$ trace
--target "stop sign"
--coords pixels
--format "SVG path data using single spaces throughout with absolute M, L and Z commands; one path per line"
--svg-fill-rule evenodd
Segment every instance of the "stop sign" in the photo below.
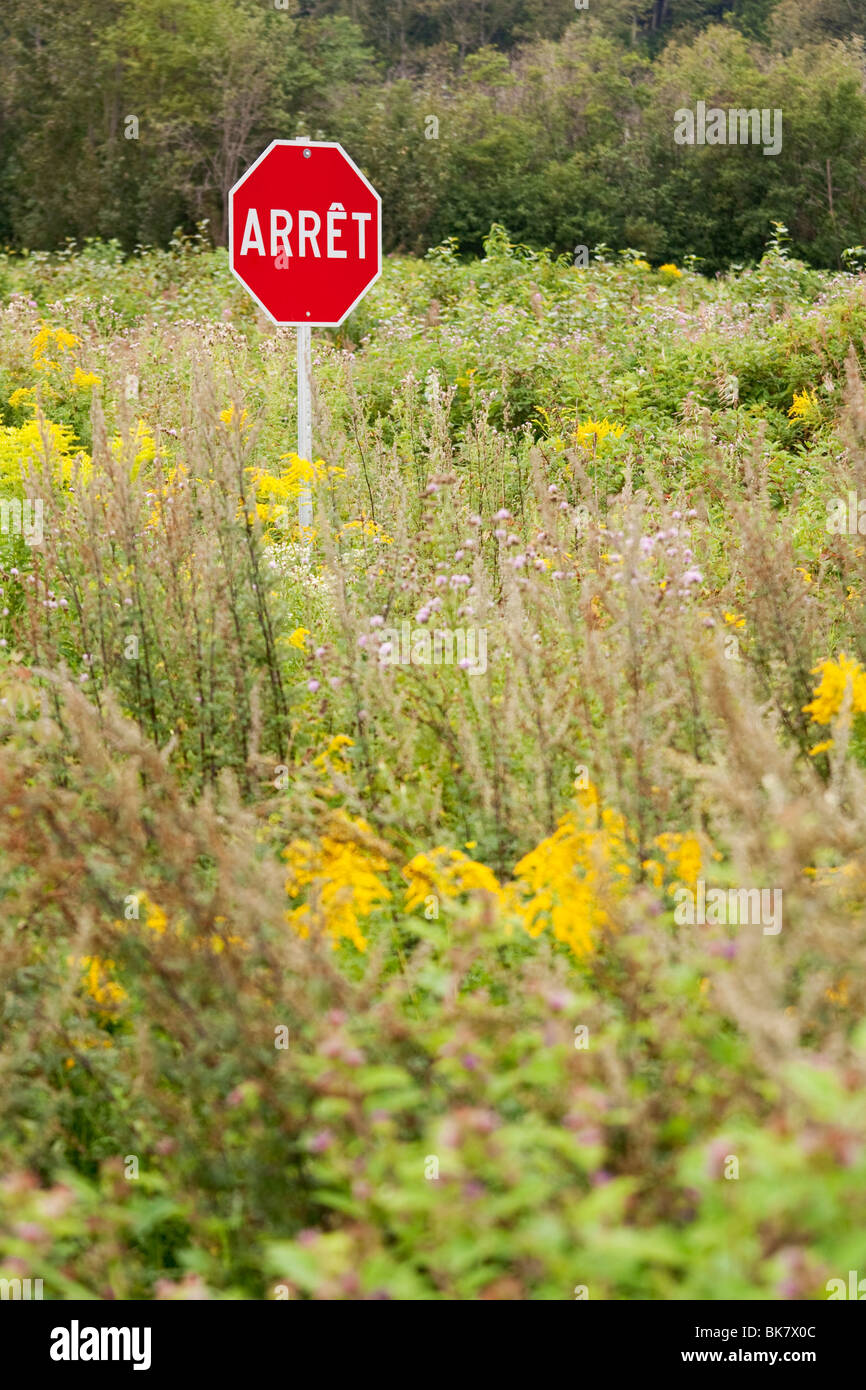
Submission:
M 341 324 L 381 273 L 381 200 L 375 190 L 338 143 L 274 140 L 229 192 L 229 251 L 231 270 L 276 325 L 335 327 Z

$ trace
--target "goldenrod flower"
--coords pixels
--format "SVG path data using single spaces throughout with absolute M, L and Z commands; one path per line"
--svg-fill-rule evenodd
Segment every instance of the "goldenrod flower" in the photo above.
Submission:
M 849 986 L 849 980 L 847 976 L 843 976 L 837 986 L 828 988 L 825 992 L 825 996 L 829 1002 L 845 1007 L 849 1002 L 848 992 Z
M 818 407 L 817 399 L 806 387 L 801 393 L 794 393 L 793 403 L 788 412 L 789 417 L 804 419 L 811 415 Z
M 411 911 L 423 904 L 429 895 L 434 894 L 441 899 L 453 900 L 465 893 L 482 891 L 488 893 L 501 902 L 503 897 L 502 890 L 493 872 L 485 865 L 468 857 L 461 851 L 440 845 L 429 852 L 415 855 L 401 871 L 409 884 L 406 897 L 406 910 Z
M 668 892 L 674 892 L 677 884 L 684 884 L 694 889 L 702 868 L 702 854 L 699 840 L 692 834 L 683 835 L 675 832 L 666 832 L 656 837 L 654 842 L 664 855 L 668 868 L 673 874 L 675 882 L 669 888 Z
M 289 504 L 319 483 L 333 478 L 345 476 L 345 470 L 334 465 L 328 465 L 321 458 L 312 462 L 301 458 L 296 452 L 281 456 L 279 462 L 288 465 L 278 474 L 273 474 L 264 469 L 252 467 L 247 470 L 257 494 L 257 512 L 265 525 L 285 529 L 289 518 Z
M 345 734 L 337 734 L 332 737 L 324 750 L 313 759 L 313 766 L 324 772 L 335 770 L 341 772 L 349 772 L 350 764 L 342 755 L 342 749 L 354 747 L 354 740 Z
M 359 537 L 366 537 L 378 543 L 385 544 L 392 544 L 393 540 L 378 524 L 368 519 L 361 518 L 352 520 L 344 524 L 337 533 L 338 539 L 355 539 L 352 533 L 357 532 Z
M 578 444 L 591 444 L 594 436 L 596 445 L 600 443 L 609 435 L 619 439 L 624 432 L 625 425 L 617 423 L 611 423 L 606 417 L 601 422 L 589 419 L 582 424 L 578 423 L 572 435 Z
M 233 423 L 235 416 L 235 407 L 233 403 L 230 407 L 221 411 L 219 415 L 220 421 L 228 427 Z M 244 409 L 241 413 L 238 424 L 241 429 L 245 427 L 247 420 L 247 411 Z
M 152 462 L 156 456 L 156 442 L 149 425 L 144 419 L 139 418 L 125 439 L 119 434 L 112 437 L 110 447 L 115 458 L 120 459 L 125 447 L 133 457 L 133 463 L 130 472 L 132 479 L 136 478 L 142 465 Z M 186 472 L 181 464 L 168 477 L 166 485 L 163 489 L 163 496 L 167 496 L 177 477 Z M 159 509 L 154 515 L 158 521 Z
M 341 810 L 332 817 L 330 832 L 323 835 L 317 843 L 299 838 L 293 840 L 282 853 L 290 871 L 285 888 L 290 898 L 299 898 L 306 889 L 307 900 L 286 913 L 286 920 L 305 939 L 313 928 L 325 931 L 336 949 L 342 939 L 351 941 L 359 951 L 365 952 L 368 944 L 361 930 L 359 919 L 368 915 L 375 907 L 391 898 L 391 893 L 377 875 L 388 868 L 385 858 L 364 846 L 363 841 L 372 835 L 371 827 L 362 819 L 352 819 Z
M 811 715 L 812 722 L 819 724 L 829 724 L 840 711 L 849 684 L 852 690 L 851 713 L 856 714 L 866 712 L 866 673 L 857 660 L 847 657 L 843 651 L 835 661 L 831 659 L 820 663 L 813 670 L 813 674 L 820 674 L 821 678 L 810 703 L 803 707 L 803 711 Z
M 20 427 L 0 426 L 0 483 L 20 484 L 23 480 L 28 466 L 39 465 L 48 458 L 56 481 L 65 483 L 71 480 L 75 466 L 79 468 L 81 477 L 88 478 L 92 461 L 86 453 L 75 451 L 76 437 L 72 429 L 64 424 L 56 424 L 48 420 L 37 410 L 34 418 Z
M 49 347 L 53 344 L 55 349 L 61 354 L 69 353 L 80 341 L 76 336 L 63 329 L 54 329 L 44 323 L 33 339 L 31 346 L 33 362 L 38 371 L 45 372 L 59 369 L 60 363 L 47 357 Z
M 100 1017 L 106 1020 L 116 1016 L 117 1009 L 128 997 L 127 992 L 117 981 L 111 978 L 111 972 L 116 968 L 113 960 L 88 955 L 80 958 L 68 957 L 68 963 L 80 967 L 83 972 L 82 981 L 90 998 L 100 1007 Z
M 549 927 L 556 939 L 568 945 L 576 957 L 585 956 L 593 949 L 598 931 L 611 924 L 605 903 L 622 891 L 630 873 L 628 861 L 629 837 L 623 816 L 601 805 L 596 787 L 591 786 L 578 794 L 576 810 L 560 818 L 555 832 L 516 864 L 510 896 L 530 937 L 536 937 Z
M 77 389 L 84 390 L 88 390 L 101 385 L 101 378 L 94 374 L 85 372 L 78 366 L 76 366 L 73 373 L 73 383 Z
M 144 923 L 146 927 L 160 935 L 164 934 L 168 923 L 168 917 L 161 907 L 148 898 L 147 894 L 139 894 L 139 905 L 144 907 L 145 911 Z

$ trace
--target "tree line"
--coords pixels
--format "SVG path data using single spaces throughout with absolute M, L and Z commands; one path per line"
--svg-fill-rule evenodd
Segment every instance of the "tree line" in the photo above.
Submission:
M 463 251 L 477 251 L 492 222 L 503 223 L 519 240 L 569 253 L 576 245 L 634 247 L 654 260 L 699 256 L 708 269 L 759 256 L 771 220 L 787 224 L 796 253 L 815 265 L 838 265 L 843 249 L 866 239 L 866 0 L 588 0 L 581 10 L 568 0 L 240 0 L 68 0 L 6 0 L 0 19 L 0 241 L 17 248 L 58 248 L 68 239 L 115 238 L 125 247 L 167 243 L 174 232 L 206 221 L 214 242 L 224 243 L 226 191 L 271 138 L 339 139 L 382 193 L 387 250 L 417 252 L 453 236 Z M 769 158 L 758 146 L 677 144 L 674 113 L 697 105 L 782 111 L 782 148 Z

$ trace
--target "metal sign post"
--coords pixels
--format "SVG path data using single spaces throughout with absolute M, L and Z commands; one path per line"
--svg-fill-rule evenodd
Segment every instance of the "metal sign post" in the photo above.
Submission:
M 311 468 L 313 462 L 312 439 L 312 385 L 311 332 L 310 325 L 297 326 L 297 403 L 298 419 L 297 424 L 298 440 L 297 451 L 300 458 L 309 461 Z M 313 519 L 311 486 L 302 484 L 299 495 L 299 523 L 301 531 L 312 526 Z

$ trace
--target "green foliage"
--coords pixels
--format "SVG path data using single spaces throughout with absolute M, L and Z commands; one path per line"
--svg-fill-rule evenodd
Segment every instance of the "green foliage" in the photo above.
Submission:
M 343 331 L 315 336 L 318 476 L 314 535 L 302 542 L 292 521 L 293 341 L 258 318 L 203 233 L 125 258 L 117 241 L 2 258 L 0 499 L 45 498 L 44 543 L 0 531 L 0 1276 L 43 1278 L 47 1298 L 571 1299 L 585 1285 L 592 1299 L 814 1299 L 857 1262 L 866 1188 L 862 1138 L 866 1087 L 862 689 L 848 721 L 843 688 L 822 725 L 808 714 L 820 662 L 842 651 L 866 665 L 865 559 L 861 534 L 827 530 L 828 502 L 866 491 L 866 401 L 856 349 L 866 333 L 862 276 L 807 268 L 778 219 L 758 264 L 714 279 L 601 245 L 587 270 L 525 242 L 503 222 L 487 226 L 477 261 L 445 241 L 420 260 L 396 257 Z M 555 864 L 556 823 L 574 814 L 577 763 L 627 829 L 616 861 L 630 888 L 610 894 L 586 955 L 544 930 L 530 936 L 515 888 L 518 860 L 546 845 L 551 895 L 585 882 L 593 862 Z M 693 838 L 708 882 L 779 886 L 784 929 L 678 924 L 657 861 L 666 833 Z M 366 950 L 316 925 L 327 871 L 292 897 L 288 878 L 330 839 L 336 862 L 372 866 L 382 893 L 359 914 Z M 381 627 L 430 622 L 484 627 L 487 670 L 382 666 Z M 439 848 L 472 856 L 474 883 L 409 903 L 410 862 Z M 273 516 L 257 477 L 285 486 L 288 512 Z M 58 458 L 46 422 L 75 430 Z
M 146 0 L 134 7 L 111 0 L 85 5 L 9 0 L 0 19 L 5 61 L 0 83 L 0 237 L 16 247 L 58 248 L 67 238 L 116 240 L 127 252 L 139 244 L 167 245 L 178 226 L 188 235 L 204 221 L 215 244 L 224 245 L 227 191 L 270 139 L 303 136 L 341 140 L 382 194 L 386 250 L 416 253 L 455 235 L 463 253 L 479 253 L 491 222 L 502 222 L 523 242 L 565 253 L 601 242 L 637 246 L 657 262 L 700 255 L 706 271 L 759 258 L 769 221 L 788 225 L 796 254 L 813 266 L 839 266 L 842 251 L 859 241 L 866 212 L 861 165 L 866 132 L 862 45 L 855 16 L 832 19 L 833 0 L 813 0 L 828 23 L 790 29 L 762 0 L 614 3 L 576 13 L 568 1 L 488 0 L 467 5 L 415 0 L 382 17 L 379 5 L 305 5 L 298 14 L 251 0 Z M 767 158 L 758 146 L 679 146 L 673 140 L 674 112 L 702 100 L 710 107 L 782 110 L 782 151 Z

